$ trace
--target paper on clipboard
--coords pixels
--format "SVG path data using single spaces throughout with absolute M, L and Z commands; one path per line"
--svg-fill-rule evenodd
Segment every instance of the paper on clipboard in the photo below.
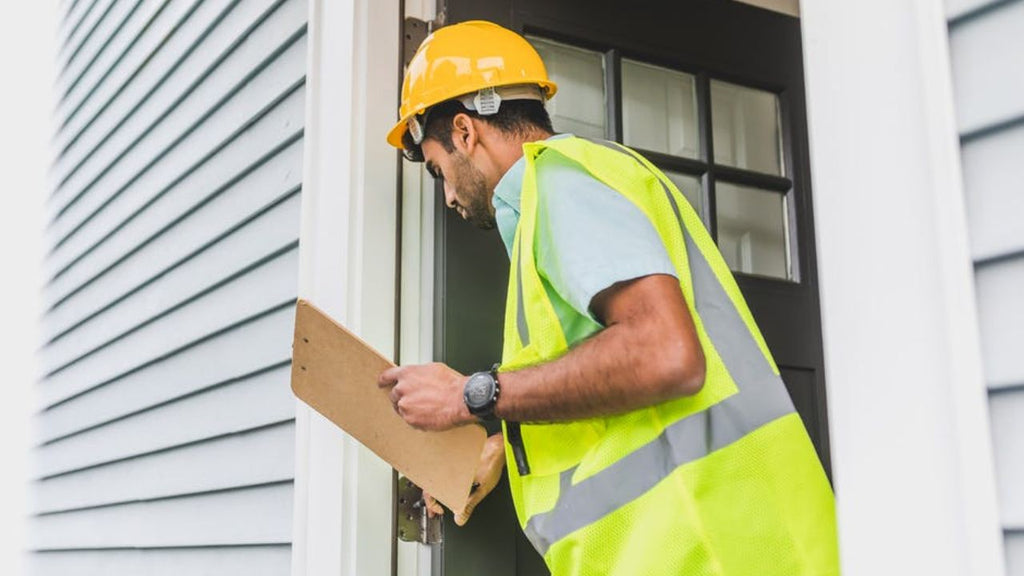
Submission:
M 386 389 L 377 387 L 377 375 L 394 364 L 306 300 L 297 301 L 292 364 L 292 389 L 296 396 L 368 448 L 413 482 L 453 510 L 462 510 L 468 497 L 486 436 L 485 428 L 475 424 L 441 432 L 427 432 L 414 429 L 395 413 Z

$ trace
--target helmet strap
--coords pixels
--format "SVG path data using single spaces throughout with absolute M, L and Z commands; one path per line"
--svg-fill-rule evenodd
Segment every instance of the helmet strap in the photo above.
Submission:
M 542 101 L 546 100 L 543 90 L 540 86 L 531 84 L 520 84 L 503 86 L 483 88 L 474 93 L 466 94 L 457 99 L 469 110 L 474 111 L 483 116 L 495 115 L 499 110 L 502 102 L 512 100 L 533 100 Z
M 490 87 L 479 90 L 473 98 L 473 103 L 477 112 L 481 115 L 486 116 L 496 114 L 499 110 L 502 100 L 502 98 L 493 87 Z

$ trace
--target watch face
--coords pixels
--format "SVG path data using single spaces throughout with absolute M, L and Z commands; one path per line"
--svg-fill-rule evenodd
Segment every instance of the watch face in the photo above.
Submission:
M 485 406 L 491 399 L 493 395 L 494 387 L 493 381 L 488 373 L 480 373 L 471 377 L 467 384 L 465 392 L 467 403 L 472 407 L 476 408 Z

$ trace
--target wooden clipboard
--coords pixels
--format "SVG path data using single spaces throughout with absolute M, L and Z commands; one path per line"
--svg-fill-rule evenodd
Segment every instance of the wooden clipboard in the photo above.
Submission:
M 453 510 L 462 510 L 468 498 L 486 436 L 485 428 L 475 424 L 441 432 L 425 432 L 412 428 L 394 411 L 386 389 L 377 386 L 377 375 L 394 364 L 306 300 L 299 299 L 296 307 L 291 386 L 296 396 L 368 448 L 413 482 Z

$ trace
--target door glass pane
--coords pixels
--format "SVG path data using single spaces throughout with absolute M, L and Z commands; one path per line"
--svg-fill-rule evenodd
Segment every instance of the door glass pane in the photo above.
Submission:
M 544 62 L 550 79 L 557 84 L 558 90 L 554 98 L 548 102 L 547 108 L 556 132 L 569 132 L 583 137 L 604 138 L 606 121 L 605 104 L 604 60 L 600 53 L 533 37 L 528 40 L 534 45 Z
M 666 170 L 662 170 L 665 174 L 676 186 L 683 194 L 697 213 L 703 216 L 703 208 L 701 198 L 701 191 L 702 187 L 700 178 L 692 175 Z
M 630 60 L 622 60 L 622 103 L 624 143 L 631 146 L 673 155 L 694 158 L 699 157 L 699 149 L 695 78 L 691 75 Z
M 714 161 L 720 164 L 775 175 L 783 175 L 783 165 L 778 97 L 771 93 L 713 80 L 711 86 Z
M 789 244 L 789 229 L 785 196 L 779 193 L 718 181 L 716 185 L 718 240 L 720 250 L 732 270 L 745 273 L 788 279 L 792 279 Z

